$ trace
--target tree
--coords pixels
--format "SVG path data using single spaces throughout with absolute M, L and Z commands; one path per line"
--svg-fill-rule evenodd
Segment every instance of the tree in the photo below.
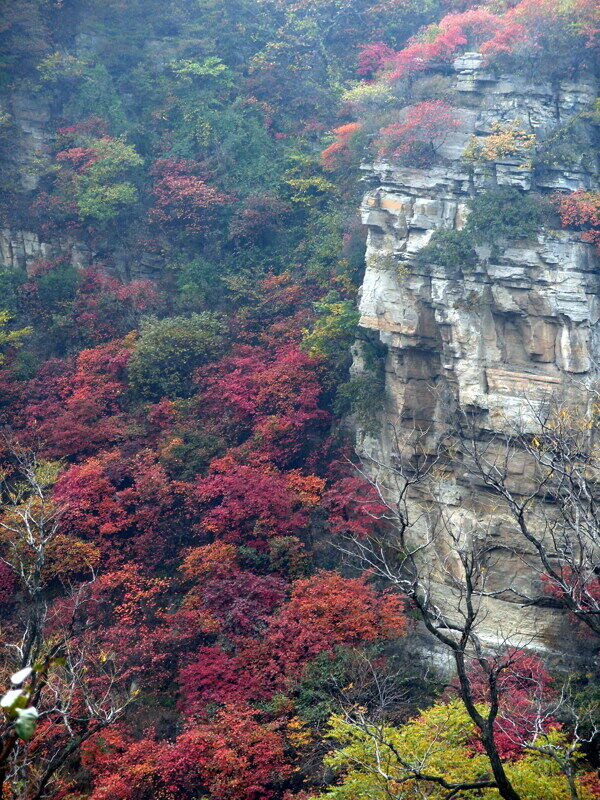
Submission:
M 340 776 L 339 785 L 329 788 L 321 797 L 331 800 L 348 800 L 363 796 L 381 800 L 400 790 L 404 799 L 425 797 L 435 800 L 475 796 L 492 800 L 498 796 L 498 789 L 491 775 L 486 757 L 472 746 L 477 734 L 475 725 L 461 702 L 454 700 L 449 702 L 438 702 L 400 727 L 370 722 L 360 713 L 334 717 L 330 732 L 331 737 L 343 745 L 327 757 L 327 762 Z M 516 757 L 507 762 L 506 769 L 517 796 L 533 800 L 592 800 L 596 793 L 587 789 L 586 776 L 581 775 L 569 781 L 544 748 L 560 750 L 565 736 L 555 729 L 536 737 L 529 750 L 523 748 Z M 486 714 L 484 704 L 478 704 L 479 713 Z
M 273 726 L 260 724 L 252 708 L 227 706 L 219 711 L 213 720 L 191 726 L 169 743 L 146 739 L 119 747 L 122 752 L 113 753 L 110 762 L 100 760 L 97 785 L 91 796 L 91 800 L 133 800 L 158 794 L 175 794 L 183 800 L 192 800 L 202 792 L 207 792 L 217 800 L 237 800 L 241 797 L 272 798 L 275 785 L 290 774 L 290 768 L 285 762 L 283 739 Z
M 165 397 L 189 397 L 194 389 L 194 371 L 218 354 L 222 348 L 225 330 L 223 324 L 216 314 L 205 312 L 185 317 L 181 316 L 159 319 L 151 317 L 143 321 L 139 337 L 135 344 L 129 364 L 130 383 L 136 394 L 145 399 L 159 400 Z
M 468 530 L 458 523 L 443 503 L 436 502 L 435 478 L 437 469 L 467 464 L 471 473 L 490 488 L 514 518 L 514 534 L 531 547 L 524 557 L 534 576 L 544 572 L 566 608 L 591 629 L 598 633 L 596 556 L 598 544 L 593 483 L 595 472 L 590 472 L 590 429 L 575 422 L 570 433 L 564 421 L 571 418 L 564 413 L 538 419 L 539 434 L 515 433 L 514 438 L 495 436 L 482 439 L 466 418 L 456 422 L 455 433 L 433 452 L 426 446 L 426 433 L 415 432 L 395 458 L 395 467 L 372 462 L 372 481 L 387 509 L 380 515 L 383 528 L 366 536 L 348 535 L 348 552 L 354 552 L 361 565 L 389 582 L 415 605 L 426 629 L 454 659 L 460 700 L 476 728 L 479 742 L 489 761 L 494 787 L 504 800 L 522 799 L 506 764 L 498 723 L 501 713 L 504 673 L 514 665 L 515 658 L 501 629 L 483 637 L 481 627 L 487 616 L 486 598 L 518 596 L 518 590 L 512 586 L 490 587 L 498 548 L 484 528 Z M 536 468 L 534 485 L 524 497 L 511 487 L 508 464 L 517 449 L 530 455 Z M 562 759 L 555 761 L 567 779 L 575 770 L 576 755 L 565 743 Z M 527 744 L 531 744 L 542 730 L 538 721 Z M 490 635 L 500 643 L 489 642 Z
M 80 216 L 99 222 L 107 222 L 124 213 L 138 201 L 138 192 L 132 180 L 144 162 L 133 146 L 126 143 L 124 139 L 107 136 L 98 137 L 76 136 L 74 145 L 57 153 L 56 160 L 63 168 L 59 175 L 59 186 L 64 194 L 74 194 Z
M 449 131 L 457 127 L 458 121 L 450 105 L 440 100 L 428 100 L 408 107 L 402 111 L 400 122 L 385 126 L 379 132 L 379 138 L 375 143 L 378 147 L 378 155 L 390 157 L 410 166 L 425 167 L 431 164 Z
M 196 173 L 198 165 L 188 162 L 169 159 L 162 159 L 154 163 L 152 172 L 156 176 L 153 190 L 154 204 L 150 212 L 151 218 L 161 224 L 174 226 L 190 233 L 200 234 L 207 231 L 218 210 L 231 201 L 229 197 L 210 185 Z
M 8 311 L 0 311 L 0 366 L 6 361 L 6 356 L 3 351 L 10 348 L 15 349 L 19 347 L 22 343 L 22 339 L 30 335 L 33 329 L 29 326 L 15 330 L 8 330 L 7 327 L 11 317 Z
M 5 625 L 2 653 L 2 667 L 5 674 L 17 671 L 11 678 L 12 687 L 1 702 L 5 717 L 0 727 L 0 790 L 9 797 L 25 797 L 29 800 L 41 800 L 72 757 L 76 756 L 87 739 L 122 716 L 133 695 L 120 684 L 119 670 L 106 669 L 99 660 L 94 639 L 85 631 L 86 605 L 95 565 L 93 548 L 84 548 L 77 554 L 77 539 L 71 537 L 66 544 L 60 528 L 61 512 L 49 496 L 60 465 L 41 461 L 31 452 L 10 441 L 6 441 L 13 460 L 13 472 L 5 477 L 2 513 L 0 520 L 0 559 L 15 575 L 24 596 Z M 52 598 L 62 577 L 67 585 L 60 600 Z M 57 564 L 58 550 L 71 561 L 71 576 L 65 564 Z
M 352 145 L 361 129 L 360 123 L 356 122 L 350 122 L 336 128 L 333 131 L 335 138 L 334 142 L 324 149 L 321 154 L 321 160 L 323 167 L 329 171 L 333 171 L 342 167 L 348 167 L 353 155 L 352 149 Z

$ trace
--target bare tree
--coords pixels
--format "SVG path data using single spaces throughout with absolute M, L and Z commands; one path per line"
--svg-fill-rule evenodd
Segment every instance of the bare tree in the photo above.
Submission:
M 52 572 L 49 568 L 51 548 L 61 529 L 61 510 L 52 502 L 51 491 L 61 464 L 41 460 L 35 453 L 7 440 L 13 470 L 3 475 L 0 517 L 0 559 L 14 574 L 18 582 L 18 601 L 15 610 L 4 626 L 2 664 L 7 689 L 11 672 L 14 686 L 3 698 L 4 723 L 0 725 L 0 795 L 5 787 L 15 797 L 40 800 L 47 796 L 53 780 L 89 737 L 119 719 L 135 694 L 123 685 L 112 662 L 102 663 L 95 651 L 93 634 L 86 623 L 94 577 L 93 568 L 78 585 L 62 584 L 61 603 L 56 603 L 57 588 L 52 585 Z
M 486 439 L 462 418 L 434 446 L 428 432 L 412 431 L 397 449 L 392 465 L 371 458 L 361 471 L 377 491 L 386 511 L 379 515 L 380 531 L 368 537 L 349 537 L 342 546 L 343 551 L 407 597 L 418 610 L 425 628 L 452 658 L 457 678 L 459 696 L 476 728 L 491 769 L 490 780 L 482 780 L 480 788 L 493 786 L 505 800 L 522 800 L 509 779 L 498 747 L 497 736 L 503 727 L 501 686 L 505 675 L 515 666 L 510 645 L 512 631 L 503 629 L 499 622 L 491 632 L 490 600 L 510 598 L 524 606 L 549 598 L 520 595 L 514 585 L 490 586 L 502 550 L 490 534 L 489 521 L 483 514 L 476 524 L 466 525 L 462 516 L 439 499 L 439 482 L 449 473 L 466 472 L 484 485 L 513 520 L 515 531 L 528 548 L 514 548 L 534 577 L 544 572 L 558 601 L 596 632 L 598 596 L 590 586 L 598 578 L 594 566 L 597 552 L 596 485 L 597 470 L 590 451 L 578 447 L 579 439 L 569 437 L 547 417 L 543 436 L 515 432 L 513 437 L 487 435 Z M 560 747 L 542 739 L 544 724 L 550 712 L 539 703 L 530 729 L 520 745 L 552 757 L 568 780 L 573 800 L 578 797 L 574 779 L 580 735 L 577 715 L 573 713 L 575 737 Z M 511 483 L 509 464 L 517 447 L 534 461 L 532 485 L 521 495 Z M 469 783 L 450 785 L 422 768 L 409 770 L 414 779 L 433 782 L 449 790 L 448 798 L 476 787 Z M 359 715 L 353 720 L 377 739 L 376 727 Z M 561 696 L 560 708 L 566 708 L 566 695 Z M 481 678 L 474 683 L 473 666 Z
M 529 555 L 523 557 L 524 567 L 534 574 L 543 574 L 545 594 L 529 594 L 519 597 L 513 586 L 510 591 L 525 604 L 545 602 L 549 594 L 596 635 L 600 636 L 600 447 L 596 404 L 587 413 L 556 397 L 551 403 L 529 405 L 529 414 L 535 424 L 526 426 L 504 423 L 508 434 L 483 436 L 466 414 L 456 415 L 454 422 L 454 430 L 462 451 L 465 470 L 500 499 L 512 520 L 514 533 L 528 547 Z M 527 462 L 527 479 L 516 484 L 510 470 L 510 461 L 520 454 Z

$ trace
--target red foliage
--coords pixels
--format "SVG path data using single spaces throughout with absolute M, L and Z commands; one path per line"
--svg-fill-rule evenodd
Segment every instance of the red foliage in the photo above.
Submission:
M 566 45 L 570 52 L 574 49 L 579 51 L 579 63 L 583 62 L 586 57 L 585 50 L 595 47 L 600 31 L 600 14 L 596 0 L 573 0 L 564 4 L 558 4 L 552 0 L 522 0 L 517 5 L 509 9 L 503 18 L 503 25 L 491 39 L 482 45 L 481 51 L 488 55 L 515 51 L 520 48 L 527 52 L 544 50 L 550 54 Z
M 61 137 L 66 137 L 83 136 L 101 138 L 108 138 L 108 132 L 109 124 L 103 117 L 95 116 L 77 122 L 71 125 L 61 127 L 57 129 L 57 134 Z
M 600 192 L 588 191 L 581 189 L 569 194 L 555 194 L 554 199 L 560 215 L 562 224 L 566 227 L 570 227 L 581 231 L 582 239 L 594 243 L 600 251 Z
M 323 506 L 328 510 L 328 520 L 330 528 L 335 534 L 365 536 L 372 535 L 382 524 L 387 510 L 374 487 L 366 480 L 358 476 L 338 479 L 323 497 Z
M 302 511 L 300 499 L 290 488 L 285 478 L 273 468 L 267 469 L 235 464 L 231 459 L 221 459 L 213 464 L 213 474 L 200 480 L 197 485 L 197 496 L 207 511 L 202 515 L 201 528 L 227 542 L 260 544 L 266 537 L 294 535 L 300 532 L 308 522 L 308 516 Z
M 395 51 L 382 41 L 365 44 L 358 55 L 358 74 L 365 77 L 369 77 L 383 68 L 392 58 L 395 54 Z
M 64 151 L 58 152 L 56 156 L 57 161 L 62 162 L 68 162 L 71 167 L 80 173 L 84 172 L 102 157 L 95 148 L 79 147 L 70 148 Z
M 324 168 L 328 170 L 334 170 L 347 165 L 351 157 L 350 141 L 353 135 L 357 133 L 361 128 L 360 124 L 356 122 L 351 122 L 334 129 L 335 141 L 321 152 L 321 162 Z
M 80 533 L 96 541 L 103 549 L 107 563 L 138 555 L 153 563 L 164 561 L 171 547 L 176 545 L 176 534 L 178 524 L 186 524 L 188 498 L 184 486 L 169 481 L 163 468 L 150 451 L 143 451 L 131 459 L 123 458 L 118 450 L 104 452 L 66 470 L 60 477 L 55 487 L 54 498 L 63 510 L 62 517 L 65 529 Z M 165 542 L 166 527 L 171 530 Z
M 473 9 L 457 14 L 447 14 L 436 26 L 437 33 L 431 41 L 421 41 L 413 40 L 408 46 L 397 53 L 393 60 L 393 69 L 390 79 L 395 80 L 406 75 L 425 69 L 437 62 L 450 60 L 463 45 L 476 49 L 503 27 L 502 17 L 482 9 Z
M 557 569 L 558 579 L 546 574 L 541 576 L 545 590 L 550 595 L 563 601 L 568 597 L 574 603 L 576 608 L 583 614 L 592 616 L 597 615 L 600 608 L 600 576 L 593 574 L 587 569 L 580 571 L 565 566 L 561 570 Z M 583 635 L 589 634 L 589 629 L 581 619 L 573 614 L 574 620 Z
M 403 600 L 395 593 L 378 594 L 363 578 L 346 578 L 337 573 L 323 571 L 310 578 L 298 580 L 293 585 L 290 601 L 271 622 L 266 639 L 275 659 L 281 664 L 287 674 L 293 674 L 303 665 L 316 657 L 319 653 L 332 650 L 339 645 L 353 646 L 380 638 L 392 638 L 402 635 L 406 629 Z
M 530 54 L 536 51 L 552 53 L 556 48 L 557 43 L 568 46 L 570 51 L 577 47 L 576 40 L 580 42 L 583 48 L 593 48 L 600 30 L 597 4 L 594 0 L 574 0 L 561 6 L 552 0 L 522 0 L 503 14 L 496 14 L 481 8 L 469 9 L 461 13 L 450 13 L 431 29 L 431 36 L 414 39 L 391 59 L 393 66 L 389 79 L 394 80 L 452 59 L 461 48 L 480 51 L 489 57 L 505 53 L 511 54 L 520 49 Z
M 551 677 L 538 657 L 525 651 L 511 648 L 490 665 L 497 676 L 497 686 L 499 702 L 499 714 L 494 724 L 496 745 L 502 758 L 515 759 L 524 755 L 523 744 L 531 741 L 540 730 L 549 730 L 557 725 L 556 721 L 550 716 L 544 719 L 539 716 L 540 709 L 555 695 L 551 687 Z M 490 703 L 488 676 L 478 662 L 474 661 L 471 668 L 470 677 L 473 694 L 477 702 Z M 478 740 L 472 743 L 477 752 L 483 752 L 483 744 Z
M 88 746 L 86 761 L 96 774 L 96 788 L 89 800 L 138 800 L 142 797 L 176 797 L 182 800 L 190 800 L 206 792 L 216 800 L 267 800 L 273 795 L 272 783 L 290 775 L 290 767 L 286 764 L 282 737 L 270 726 L 257 722 L 253 711 L 247 707 L 235 705 L 223 708 L 211 722 L 201 722 L 186 730 L 171 743 L 158 742 L 149 737 L 129 745 L 123 741 L 114 743 L 110 764 L 102 757 L 94 762 L 94 745 Z
M 290 213 L 290 206 L 274 194 L 266 193 L 262 195 L 254 195 L 247 198 L 239 215 L 235 217 L 230 226 L 230 237 L 238 242 L 255 245 L 264 245 L 270 242 Z
M 440 100 L 422 102 L 410 106 L 402 112 L 402 122 L 390 124 L 379 131 L 380 138 L 377 142 L 379 155 L 391 157 L 411 166 L 425 167 L 430 165 L 449 131 L 458 126 L 458 121 L 451 106 Z
M 42 233 L 58 232 L 62 233 L 66 230 L 75 230 L 79 225 L 78 205 L 74 200 L 67 200 L 61 197 L 44 192 L 38 192 L 31 205 L 31 213 L 34 219 L 39 226 Z
M 241 346 L 231 355 L 198 373 L 198 381 L 206 387 L 203 396 L 209 410 L 216 414 L 225 412 L 239 435 L 244 433 L 260 443 L 262 457 L 283 465 L 299 454 L 310 442 L 311 433 L 321 431 L 329 416 L 318 406 L 321 390 L 318 378 L 318 362 L 294 345 L 285 345 L 270 351 L 264 348 Z
M 125 419 L 121 411 L 120 400 L 126 388 L 125 370 L 131 352 L 120 339 L 109 343 L 87 350 L 81 351 L 74 366 L 63 362 L 47 362 L 36 379 L 30 381 L 28 386 L 30 398 L 23 414 L 30 435 L 45 442 L 47 453 L 54 457 L 92 452 L 99 446 L 117 441 L 125 437 Z
M 205 232 L 210 226 L 218 209 L 231 202 L 231 198 L 210 185 L 196 173 L 198 165 L 192 162 L 169 159 L 162 159 L 155 162 L 152 172 L 155 177 L 153 192 L 155 202 L 149 214 L 154 221 L 169 225 L 176 225 L 190 232 L 199 233 Z
M 136 326 L 140 313 L 158 309 L 162 304 L 162 298 L 151 281 L 143 279 L 139 279 L 124 283 L 107 274 L 97 267 L 93 266 L 80 271 L 78 290 L 73 306 L 73 324 L 93 341 L 100 341 L 123 334 Z
M 208 703 L 233 704 L 252 702 L 268 699 L 273 689 L 265 680 L 259 664 L 253 670 L 246 658 L 226 653 L 219 647 L 200 647 L 193 661 L 179 671 L 179 683 L 182 695 L 181 707 L 190 715 L 205 715 Z
M 182 566 L 182 571 L 188 579 L 199 581 L 185 597 L 184 604 L 186 608 L 201 609 L 216 622 L 220 631 L 230 635 L 257 635 L 265 628 L 267 619 L 274 609 L 282 603 L 285 597 L 285 583 L 277 577 L 257 575 L 247 570 L 242 570 L 237 566 L 234 547 L 219 541 L 209 545 L 192 549 L 187 556 Z
M 271 726 L 258 724 L 252 709 L 243 706 L 231 705 L 221 710 L 213 722 L 196 726 L 183 733 L 174 744 L 166 747 L 159 758 L 159 765 L 166 788 L 183 796 L 194 797 L 193 791 L 205 787 L 211 797 L 221 800 L 266 800 L 273 795 L 272 784 L 290 775 L 291 769 L 285 760 L 283 739 Z

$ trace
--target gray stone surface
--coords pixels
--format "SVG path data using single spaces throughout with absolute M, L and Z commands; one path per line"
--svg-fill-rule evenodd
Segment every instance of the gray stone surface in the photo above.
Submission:
M 575 232 L 540 229 L 534 241 L 508 241 L 495 248 L 478 247 L 479 262 L 475 268 L 448 270 L 435 265 L 417 265 L 413 257 L 437 229 L 461 228 L 466 220 L 468 198 L 491 185 L 508 185 L 546 195 L 558 188 L 598 187 L 598 170 L 574 171 L 570 165 L 557 165 L 540 176 L 511 158 L 471 169 L 460 159 L 471 132 L 482 138 L 494 130 L 494 124 L 519 120 L 527 132 L 544 133 L 578 113 L 597 96 L 597 87 L 587 79 L 554 87 L 542 83 L 534 85 L 519 76 L 495 76 L 483 68 L 480 54 L 468 53 L 455 60 L 457 105 L 465 98 L 458 135 L 449 138 L 442 151 L 443 162 L 425 171 L 382 161 L 363 167 L 374 187 L 363 196 L 362 214 L 368 230 L 365 277 L 360 300 L 361 326 L 377 333 L 386 347 L 386 407 L 379 436 L 357 431 L 358 453 L 388 464 L 395 458 L 394 437 L 408 435 L 415 425 L 429 429 L 432 439 L 443 429 L 442 387 L 449 388 L 460 408 L 476 413 L 482 430 L 501 434 L 516 425 L 535 432 L 535 409 L 553 394 L 571 386 L 573 381 L 594 379 L 600 361 L 598 323 L 599 260 L 596 251 Z M 483 525 L 518 552 L 497 559 L 493 577 L 497 585 L 510 582 L 526 591 L 539 577 L 527 573 L 515 542 L 519 541 L 510 520 L 482 488 L 463 475 L 449 474 L 438 488 L 438 501 L 468 531 Z M 490 643 L 505 635 L 513 643 L 553 649 L 563 623 L 558 612 L 543 607 L 524 611 L 520 604 L 496 598 L 488 602 L 485 633 Z M 515 453 L 515 481 L 526 490 L 531 465 Z M 362 361 L 358 347 L 353 370 L 360 373 Z M 447 590 L 442 579 L 437 586 L 442 597 Z M 420 499 L 411 499 L 418 517 Z

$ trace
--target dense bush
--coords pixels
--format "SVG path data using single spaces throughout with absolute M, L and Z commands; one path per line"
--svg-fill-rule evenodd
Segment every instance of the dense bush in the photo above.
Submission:
M 441 230 L 434 232 L 428 244 L 417 253 L 416 264 L 423 266 L 434 264 L 448 268 L 468 270 L 476 264 L 477 255 L 474 249 L 471 235 L 469 231 L 451 229 L 453 230 Z
M 194 370 L 215 357 L 223 346 L 224 325 L 215 314 L 201 313 L 189 317 L 149 318 L 143 323 L 129 363 L 129 372 L 132 389 L 137 396 L 151 400 L 159 400 L 164 397 L 188 397 L 194 390 Z
M 458 120 L 451 106 L 441 100 L 428 100 L 409 106 L 401 112 L 401 121 L 387 125 L 380 130 L 378 139 L 375 143 L 378 148 L 378 155 L 391 158 L 409 166 L 426 167 L 432 164 L 440 148 L 450 131 L 457 127 Z
M 470 235 L 475 242 L 493 245 L 502 239 L 528 239 L 535 238 L 544 217 L 544 211 L 540 201 L 512 187 L 499 187 L 477 195 L 469 202 L 470 211 L 464 231 Z

